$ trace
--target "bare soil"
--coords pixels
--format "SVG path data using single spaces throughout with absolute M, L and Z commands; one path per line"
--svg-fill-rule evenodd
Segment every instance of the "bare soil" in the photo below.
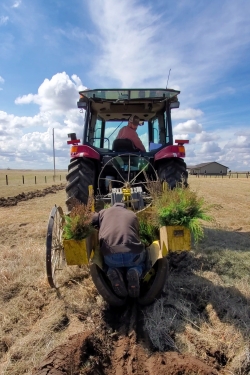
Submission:
M 47 195 L 48 194 L 56 194 L 57 191 L 65 189 L 65 184 L 62 184 L 58 185 L 53 185 L 48 187 L 41 190 L 36 190 L 28 192 L 27 193 L 23 192 L 15 196 L 4 198 L 6 197 L 0 197 L 0 207 L 4 207 L 13 206 L 17 205 L 20 202 L 26 201 L 34 198 L 43 197 Z
M 239 374 L 246 375 L 250 373 L 250 363 L 246 335 L 245 326 L 249 326 L 250 316 L 250 295 L 242 280 L 234 287 L 225 284 L 217 270 L 207 263 L 206 250 L 231 251 L 236 247 L 241 252 L 250 248 L 249 230 L 250 226 L 249 217 L 240 218 L 243 203 L 248 195 L 249 184 L 234 195 L 239 198 L 242 190 L 242 199 L 236 208 L 229 198 L 232 188 L 236 190 L 236 184 L 232 187 L 221 181 L 216 195 L 215 183 L 211 184 L 211 190 L 201 181 L 194 181 L 199 192 L 206 191 L 206 197 L 222 207 L 213 209 L 218 216 L 217 227 L 206 227 L 206 237 L 198 249 L 181 257 L 176 256 L 170 257 L 170 273 L 169 282 L 158 304 L 142 308 L 132 301 L 125 308 L 115 309 L 109 307 L 100 297 L 94 287 L 87 269 L 72 271 L 62 289 L 56 293 L 48 287 L 43 275 L 39 274 L 45 256 L 36 254 L 44 251 L 47 219 L 52 202 L 63 205 L 64 199 L 63 185 L 25 194 L 20 194 L 12 198 L 0 198 L 1 213 L 0 218 L 0 246 L 4 255 L 3 261 L 13 256 L 13 275 L 9 275 L 3 265 L 0 276 L 3 285 L 0 291 L 0 300 L 3 307 L 0 317 L 1 326 L 0 345 L 0 373 L 4 375 L 20 374 L 43 375 L 131 375 L 135 374 L 142 375 L 192 375 Z M 21 254 L 19 264 L 26 257 L 31 257 L 24 264 L 26 279 L 16 280 L 14 257 L 18 257 L 18 250 Z M 235 216 L 222 227 L 228 214 L 226 208 L 227 204 Z M 145 326 L 146 321 L 150 322 L 151 317 L 154 336 Z M 159 338 L 163 346 L 159 349 L 154 342 Z M 36 281 L 31 280 L 32 272 L 37 273 Z M 156 309 L 161 309 L 164 315 L 159 315 Z M 165 328 L 166 318 L 170 323 Z M 240 214 L 237 220 L 237 208 Z M 38 350 L 44 353 L 42 358 Z M 38 263 L 33 262 L 33 255 Z
M 54 349 L 34 371 L 32 375 L 61 375 L 70 373 L 75 375 L 80 374 L 93 375 L 97 374 L 106 375 L 131 375 L 135 374 L 142 375 L 158 375 L 197 374 L 212 375 L 219 374 L 215 367 L 210 366 L 194 357 L 174 352 L 154 352 L 147 337 L 143 333 L 141 327 L 143 316 L 137 305 L 133 304 L 122 310 L 117 310 L 107 309 L 103 311 L 104 315 L 101 320 L 96 320 L 97 329 L 93 331 L 85 332 L 69 337 L 66 343 Z

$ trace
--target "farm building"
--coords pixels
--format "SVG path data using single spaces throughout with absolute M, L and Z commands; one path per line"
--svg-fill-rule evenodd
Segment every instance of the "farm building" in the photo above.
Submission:
M 204 163 L 198 164 L 194 166 L 187 167 L 188 170 L 191 175 L 227 175 L 227 173 L 228 167 L 225 166 L 217 162 L 206 162 L 208 163 Z

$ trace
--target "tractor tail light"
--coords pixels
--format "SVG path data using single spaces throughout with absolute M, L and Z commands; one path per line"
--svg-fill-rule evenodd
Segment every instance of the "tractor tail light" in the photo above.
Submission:
M 78 149 L 78 146 L 72 146 L 71 149 L 71 151 L 69 152 L 73 153 L 77 153 Z

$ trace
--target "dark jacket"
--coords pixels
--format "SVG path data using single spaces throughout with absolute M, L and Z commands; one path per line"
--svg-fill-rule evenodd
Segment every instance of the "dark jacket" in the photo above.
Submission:
M 144 250 L 144 246 L 141 242 L 139 236 L 139 224 L 137 216 L 131 211 L 127 209 L 123 203 L 116 203 L 110 208 L 101 210 L 99 213 L 95 213 L 92 220 L 92 225 L 99 228 L 99 234 L 100 248 L 103 255 L 108 255 L 116 253 L 132 253 L 136 254 L 140 253 Z

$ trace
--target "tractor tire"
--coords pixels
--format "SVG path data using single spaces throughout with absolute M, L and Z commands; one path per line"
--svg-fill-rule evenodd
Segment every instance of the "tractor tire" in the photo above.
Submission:
M 67 182 L 66 191 L 67 197 L 66 204 L 69 211 L 72 209 L 72 198 L 75 198 L 83 204 L 87 204 L 88 200 L 89 192 L 89 184 L 94 186 L 95 178 L 95 166 L 94 162 L 90 159 L 82 157 L 82 158 L 71 159 L 70 163 L 68 167 L 68 173 L 66 177 Z
M 160 296 L 163 290 L 169 275 L 169 268 L 168 259 L 164 257 L 157 260 L 156 265 L 157 266 L 155 275 L 152 283 L 147 292 L 143 295 L 138 298 L 138 300 L 139 304 L 144 306 L 149 305 L 156 301 Z
M 186 163 L 180 158 L 173 158 L 169 159 L 164 159 L 161 161 L 157 171 L 160 181 L 166 181 L 170 189 L 173 189 L 179 185 L 179 184 L 183 186 L 183 187 L 187 187 L 188 185 L 187 181 L 188 177 L 188 173 L 186 167 Z
M 90 265 L 90 273 L 93 281 L 99 293 L 107 303 L 111 306 L 116 307 L 120 307 L 125 305 L 127 300 L 127 298 L 121 298 L 116 295 L 109 285 L 108 282 L 107 278 L 105 277 L 105 273 L 94 263 Z

